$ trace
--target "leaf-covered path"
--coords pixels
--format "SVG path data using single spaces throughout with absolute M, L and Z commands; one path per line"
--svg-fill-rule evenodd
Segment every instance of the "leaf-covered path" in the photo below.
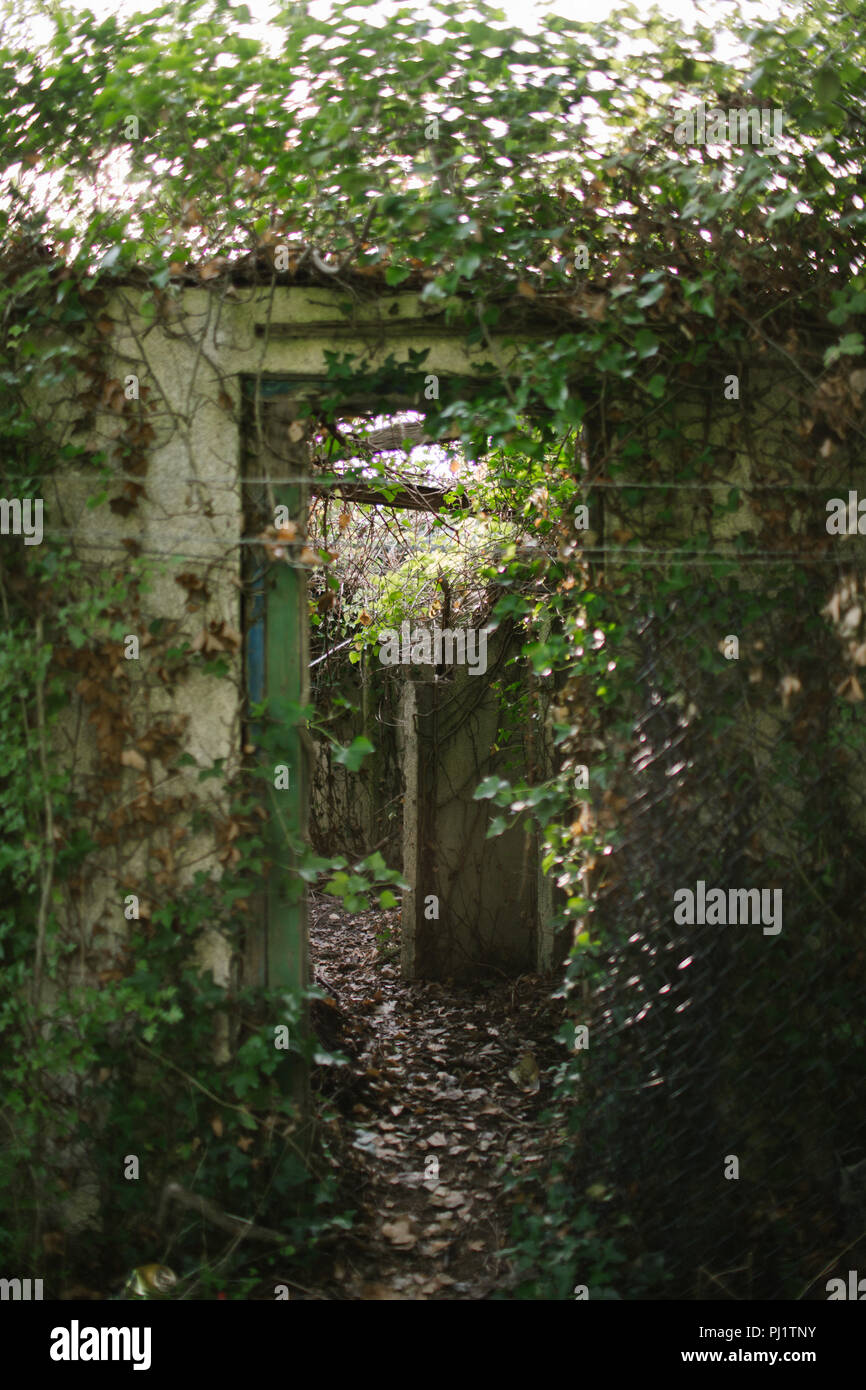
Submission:
M 399 911 L 345 914 L 320 897 L 311 904 L 310 936 L 316 983 L 328 997 L 315 1005 L 314 1020 L 322 1044 L 349 1057 L 349 1067 L 316 1069 L 339 1114 L 333 1139 L 357 1214 L 352 1230 L 346 1233 L 318 1295 L 334 1299 L 480 1299 L 509 1286 L 511 1268 L 500 1252 L 509 1244 L 510 1208 L 503 1181 L 506 1171 L 540 1164 L 552 1135 L 539 1118 L 550 1100 L 552 1068 L 564 1060 L 564 1049 L 554 1041 L 559 1019 L 552 982 L 529 974 L 511 980 L 499 975 L 473 985 L 401 981 L 399 969 Z

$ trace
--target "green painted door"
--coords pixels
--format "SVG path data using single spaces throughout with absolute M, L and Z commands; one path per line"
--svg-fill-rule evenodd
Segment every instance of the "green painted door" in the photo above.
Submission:
M 273 866 L 258 903 L 259 919 L 247 955 L 247 976 L 256 983 L 284 987 L 293 994 L 303 988 L 309 980 L 307 906 L 304 885 L 296 871 L 296 846 L 306 835 L 311 770 L 308 763 L 309 736 L 298 722 L 298 711 L 308 703 L 308 628 L 306 571 L 294 561 L 301 545 L 286 547 L 288 558 L 276 558 L 254 539 L 274 523 L 274 507 L 285 506 L 299 536 L 305 534 L 309 461 L 308 434 L 299 426 L 297 396 L 283 383 L 251 383 L 247 392 L 244 504 L 246 537 L 245 586 L 246 629 L 245 642 L 247 695 L 252 704 L 267 700 L 265 722 L 248 727 L 248 739 L 259 748 L 258 757 L 265 771 L 268 847 Z M 263 732 L 268 731 L 267 748 L 261 747 Z

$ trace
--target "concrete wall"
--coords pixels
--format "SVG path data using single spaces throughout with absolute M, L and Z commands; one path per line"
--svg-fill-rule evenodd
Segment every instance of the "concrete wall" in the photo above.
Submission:
M 100 473 L 79 468 L 54 473 L 45 493 L 45 545 L 60 545 L 70 536 L 78 556 L 96 571 L 129 566 L 129 543 L 153 564 L 153 576 L 140 615 L 129 614 L 127 629 L 144 637 L 154 617 L 176 624 L 175 642 L 194 641 L 206 627 L 228 633 L 223 653 L 232 670 L 228 679 L 193 673 L 175 685 L 156 678 L 143 648 L 141 661 L 120 661 L 117 701 L 128 711 L 129 737 L 116 750 L 116 784 L 106 785 L 95 734 L 86 721 L 87 709 L 71 708 L 59 738 L 63 753 L 88 791 L 122 808 L 142 795 L 162 808 L 141 835 L 132 832 L 122 852 L 106 854 L 102 872 L 84 885 L 74 912 L 88 944 L 98 924 L 123 935 L 122 896 L 133 888 L 155 850 L 168 850 L 172 829 L 189 821 L 190 797 L 214 800 L 216 782 L 198 783 L 197 772 L 222 758 L 230 771 L 240 750 L 241 658 L 240 540 L 242 532 L 241 382 L 244 376 L 286 377 L 324 380 L 328 349 L 357 354 L 372 369 L 390 353 L 406 361 L 409 347 L 432 349 L 417 384 L 420 398 L 426 372 L 469 374 L 486 358 L 483 349 L 466 349 L 453 331 L 433 322 L 416 294 L 394 293 L 355 307 L 347 318 L 344 293 L 320 288 L 238 289 L 228 284 L 220 290 L 187 289 L 175 300 L 162 295 L 157 317 L 142 312 L 142 292 L 120 286 L 102 315 L 105 370 L 120 390 L 131 373 L 138 379 L 142 403 L 107 396 L 93 410 L 88 447 L 106 450 L 114 473 L 107 486 L 114 497 L 125 482 L 145 490 L 126 517 L 104 506 L 89 510 L 86 499 L 99 488 Z M 197 765 L 167 777 L 157 758 L 146 756 L 146 772 L 124 765 L 122 757 L 137 752 L 136 737 L 157 718 L 174 721 Z M 90 383 L 82 376 L 73 392 L 49 404 L 57 446 L 68 443 L 82 412 L 77 402 Z M 125 473 L 119 438 L 133 411 L 141 414 L 141 462 Z M 230 963 L 224 947 L 215 936 L 200 943 L 201 962 L 227 984 Z M 190 866 L 221 872 L 215 845 L 190 837 L 185 846 Z M 195 575 L 206 581 L 210 597 L 191 614 L 178 575 Z
M 141 642 L 139 660 L 124 660 L 122 641 L 106 639 L 88 655 L 75 698 L 56 732 L 56 765 L 67 771 L 86 820 L 114 827 L 114 838 L 88 854 L 81 876 L 66 884 L 58 912 L 78 950 L 67 959 L 72 983 L 94 983 L 103 970 L 116 967 L 130 927 L 124 916 L 124 896 L 139 894 L 142 919 L 154 908 L 143 886 L 148 879 L 170 894 L 200 871 L 218 879 L 232 849 L 219 836 L 229 811 L 218 780 L 198 781 L 198 774 L 221 759 L 228 773 L 237 767 L 242 746 L 243 666 L 241 559 L 244 521 L 242 381 L 245 377 L 288 378 L 313 390 L 326 379 L 326 351 L 339 349 L 374 369 L 390 355 L 407 362 L 409 348 L 431 348 L 417 387 L 422 399 L 425 373 L 472 375 L 487 356 L 482 348 L 465 349 L 453 330 L 434 324 L 416 294 L 396 293 L 349 305 L 344 291 L 318 288 L 243 288 L 224 282 L 145 304 L 144 292 L 121 284 L 109 295 L 90 342 L 78 332 L 69 340 L 82 369 L 75 380 L 33 394 L 32 409 L 43 422 L 53 452 L 73 443 L 106 453 L 106 469 L 61 463 L 44 484 L 44 546 L 71 547 L 82 562 L 82 594 L 90 578 L 104 591 L 107 573 L 127 574 L 132 562 L 148 571 L 137 601 L 112 617 Z M 242 968 L 220 931 L 206 926 L 191 945 L 197 964 L 226 987 Z M 186 641 L 224 659 L 228 674 L 207 673 L 203 650 L 197 667 L 175 677 L 161 663 L 166 644 L 150 631 L 157 620 L 177 647 Z M 71 1230 L 98 1220 L 98 1199 L 92 1180 L 76 1161 L 66 1218 Z M 256 466 L 268 469 L 275 487 L 281 480 L 277 453 L 263 437 L 261 412 L 253 420 Z M 253 973 L 268 970 L 267 922 L 251 927 Z M 310 462 L 304 432 L 289 436 L 293 465 Z M 197 806 L 208 808 L 214 829 L 193 833 L 190 822 Z M 110 729 L 88 718 L 107 699 L 115 712 Z M 217 1018 L 216 1056 L 225 1059 L 233 1042 Z M 102 487 L 119 506 L 86 504 Z M 173 766 L 178 751 L 191 752 L 194 766 Z M 500 344 L 497 357 L 507 363 L 510 350 Z
M 402 970 L 405 978 L 463 979 L 498 971 L 513 974 L 536 968 L 538 956 L 537 895 L 538 858 L 535 837 L 518 827 L 488 841 L 486 831 L 498 809 L 489 801 L 472 799 L 479 782 L 491 774 L 519 776 L 525 769 L 525 749 L 520 742 L 494 753 L 502 713 L 497 695 L 482 675 L 471 675 L 465 666 L 455 665 L 452 680 L 434 680 L 432 670 L 422 667 L 409 668 L 402 704 L 401 724 L 406 785 L 404 828 L 404 873 L 411 890 L 404 896 L 402 920 Z M 489 670 L 504 651 L 494 636 L 488 643 Z

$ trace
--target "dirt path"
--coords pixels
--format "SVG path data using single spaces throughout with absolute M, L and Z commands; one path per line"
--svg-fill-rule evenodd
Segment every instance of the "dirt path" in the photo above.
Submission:
M 553 1040 L 560 1020 L 550 981 L 531 975 L 465 985 L 402 982 L 399 975 L 399 911 L 347 914 L 336 911 L 331 898 L 311 901 L 311 950 L 316 982 L 330 998 L 315 1005 L 314 1020 L 323 1044 L 351 1057 L 350 1068 L 323 1068 L 326 1089 L 341 1111 L 339 1145 L 357 1212 L 355 1226 L 341 1245 L 324 1297 L 343 1299 L 479 1299 L 509 1284 L 509 1269 L 498 1253 L 509 1243 L 510 1209 L 503 1187 L 503 1169 L 541 1162 L 551 1134 L 538 1120 L 552 1093 L 549 1070 L 564 1059 L 564 1049 Z

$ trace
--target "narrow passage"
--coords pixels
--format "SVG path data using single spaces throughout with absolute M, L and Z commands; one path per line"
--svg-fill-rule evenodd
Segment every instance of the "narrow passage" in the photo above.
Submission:
M 504 1171 L 541 1163 L 553 1135 L 538 1119 L 550 1101 L 553 1072 L 566 1052 L 554 1039 L 562 1017 L 551 980 L 528 974 L 511 980 L 492 971 L 489 979 L 468 985 L 402 981 L 399 972 L 400 910 L 346 914 L 330 899 L 313 894 L 310 909 L 310 937 L 315 982 L 328 996 L 314 1008 L 314 1024 L 324 1046 L 349 1057 L 349 1067 L 317 1067 L 315 1082 L 339 1111 L 331 1141 L 354 1197 L 357 1218 L 335 1255 L 330 1279 L 318 1294 L 333 1299 L 481 1299 L 509 1286 L 510 1268 L 500 1252 L 509 1244 L 510 1206 L 504 1187 Z

